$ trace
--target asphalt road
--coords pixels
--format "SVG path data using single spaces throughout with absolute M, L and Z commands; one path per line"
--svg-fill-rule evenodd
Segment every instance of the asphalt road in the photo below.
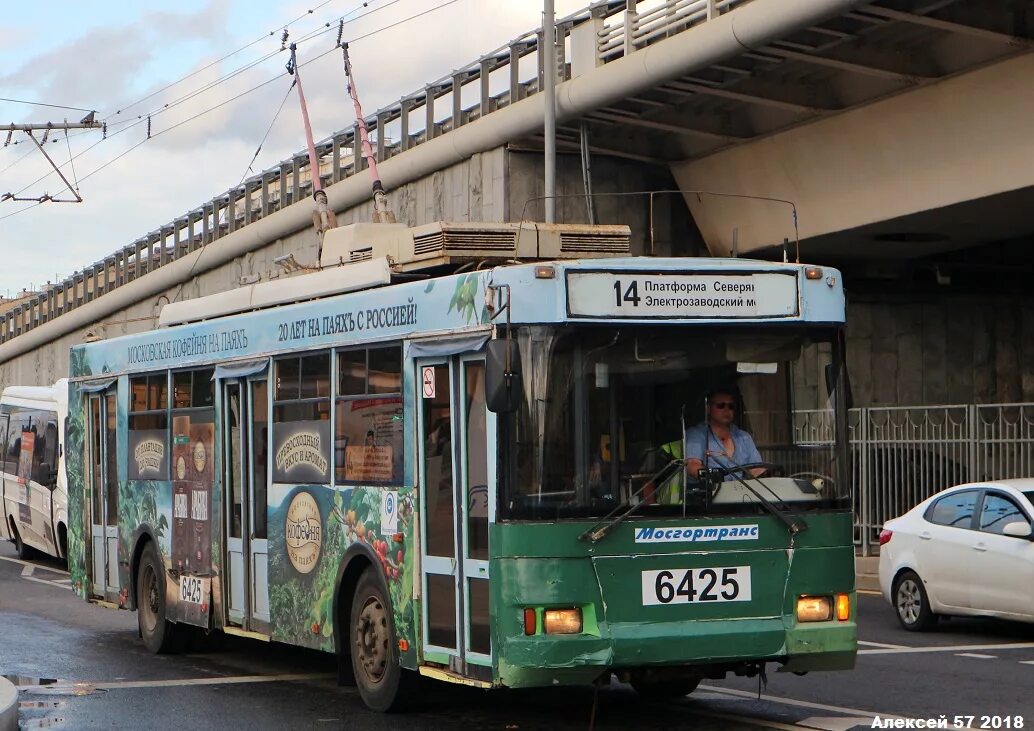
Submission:
M 61 565 L 47 560 L 19 563 L 8 543 L 0 545 L 0 673 L 20 684 L 21 728 L 246 729 L 490 729 L 589 729 L 594 702 L 592 689 L 553 689 L 489 693 L 438 683 L 430 684 L 421 711 L 405 716 L 383 716 L 367 712 L 353 690 L 335 686 L 333 657 L 279 645 L 222 636 L 178 656 L 152 656 L 137 639 L 135 614 L 86 604 L 72 595 Z M 758 680 L 707 681 L 688 699 L 662 704 L 641 702 L 631 689 L 619 684 L 598 691 L 594 720 L 596 729 L 702 729 L 810 728 L 832 730 L 872 727 L 873 718 L 936 718 L 943 714 L 952 728 L 956 716 L 971 716 L 974 729 L 986 714 L 988 727 L 1016 727 L 1016 716 L 1023 716 L 1023 728 L 1034 723 L 1034 625 L 952 618 L 933 633 L 918 635 L 899 630 L 890 607 L 879 596 L 860 596 L 860 656 L 855 671 L 799 676 L 771 673 L 759 699 Z

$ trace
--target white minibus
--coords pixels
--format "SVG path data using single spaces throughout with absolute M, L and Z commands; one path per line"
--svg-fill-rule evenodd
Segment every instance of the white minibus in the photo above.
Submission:
M 62 559 L 67 557 L 67 489 L 62 445 L 64 437 L 68 392 L 66 379 L 61 379 L 51 387 L 9 386 L 0 394 L 0 470 L 2 477 L 0 488 L 0 538 L 14 542 L 20 558 L 29 558 L 37 551 Z

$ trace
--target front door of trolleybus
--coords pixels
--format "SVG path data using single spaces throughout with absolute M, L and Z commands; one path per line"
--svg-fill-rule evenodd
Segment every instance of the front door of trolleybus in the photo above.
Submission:
M 221 432 L 223 436 L 224 493 L 226 524 L 226 581 L 228 617 L 229 623 L 253 631 L 268 633 L 270 619 L 268 581 L 267 483 L 269 424 L 268 411 L 268 380 L 264 376 L 222 380 Z
M 108 390 L 90 394 L 88 399 L 87 442 L 88 469 L 86 473 L 89 495 L 88 501 L 91 527 L 90 554 L 92 558 L 91 595 L 115 602 L 119 594 L 118 548 L 117 402 L 115 390 L 112 385 Z
M 495 416 L 487 411 L 485 400 L 485 361 L 483 356 L 465 355 L 417 360 L 420 455 L 419 474 L 421 513 L 423 631 L 424 655 L 428 660 L 440 662 L 463 674 L 478 675 L 474 666 L 491 667 L 488 527 L 494 519 L 495 497 L 489 486 L 495 482 L 495 461 L 489 458 L 488 446 L 495 443 Z

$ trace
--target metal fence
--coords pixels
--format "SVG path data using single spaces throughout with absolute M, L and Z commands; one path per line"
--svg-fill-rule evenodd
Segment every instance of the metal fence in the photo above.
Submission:
M 864 555 L 869 555 L 878 543 L 878 535 L 885 522 L 904 513 L 920 502 L 943 489 L 960 483 L 1034 476 L 1034 403 L 1011 403 L 1006 404 L 873 407 L 854 409 L 849 412 L 849 435 L 852 477 L 852 497 L 855 520 L 855 541 Z M 832 412 L 824 410 L 795 411 L 792 425 L 795 444 L 829 445 L 833 432 Z M 762 435 L 771 429 L 762 418 L 757 426 Z
M 311 195 L 313 175 L 306 150 L 298 153 L 178 217 L 106 257 L 35 294 L 0 315 L 0 343 L 4 343 L 179 258 Z M 543 86 L 545 53 L 539 53 L 546 35 L 538 27 L 368 116 L 365 121 L 372 137 L 378 163 L 538 93 Z M 669 37 L 718 17 L 752 0 L 600 0 L 556 22 L 557 80 L 566 81 Z M 358 139 L 357 123 L 315 144 L 319 177 L 324 185 L 336 183 L 366 169 Z

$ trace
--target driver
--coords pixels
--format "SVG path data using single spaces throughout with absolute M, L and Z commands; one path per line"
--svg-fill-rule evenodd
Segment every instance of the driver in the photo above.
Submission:
M 706 395 L 707 420 L 686 429 L 686 455 L 685 462 L 690 479 L 699 479 L 699 471 L 706 466 L 729 469 L 738 466 L 763 462 L 751 435 L 734 424 L 736 401 L 733 388 L 715 388 Z M 766 471 L 762 466 L 745 471 L 756 478 Z M 727 474 L 724 480 L 736 480 L 736 474 Z

